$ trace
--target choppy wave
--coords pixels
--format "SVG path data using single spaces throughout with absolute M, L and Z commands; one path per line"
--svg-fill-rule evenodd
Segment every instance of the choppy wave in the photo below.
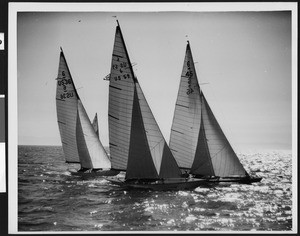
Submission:
M 243 153 L 237 154 L 246 170 L 263 178 L 261 182 L 250 185 L 240 184 L 221 184 L 210 187 L 199 187 L 191 191 L 168 191 L 170 192 L 124 190 L 99 177 L 88 178 L 71 175 L 71 171 L 80 167 L 75 164 L 65 164 L 61 147 L 41 146 L 19 146 L 18 176 L 18 231 L 200 231 L 288 231 L 292 229 L 292 154 L 287 152 L 269 152 Z

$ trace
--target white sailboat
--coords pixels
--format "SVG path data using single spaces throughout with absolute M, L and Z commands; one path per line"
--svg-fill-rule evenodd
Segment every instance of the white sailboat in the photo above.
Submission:
M 99 139 L 99 129 L 98 120 L 97 113 L 96 113 L 94 118 L 92 124 L 97 136 L 98 136 Z
M 181 169 L 196 177 L 202 178 L 206 178 L 210 181 L 223 182 L 237 182 L 248 183 L 260 181 L 262 179 L 250 177 L 239 160 L 237 156 L 223 132 L 207 102 L 203 93 L 200 88 L 197 77 L 189 41 L 187 44 L 184 62 L 174 114 L 170 138 L 170 148 Z
M 109 90 L 109 122 L 110 154 L 112 165 L 119 170 L 127 171 L 124 179 L 116 179 L 110 178 L 107 179 L 119 185 L 128 187 L 137 188 L 161 190 L 175 189 L 194 188 L 206 182 L 204 181 L 191 178 L 182 178 L 180 170 L 157 124 L 143 93 L 137 78 L 135 77 L 118 21 L 117 24 L 112 59 Z
M 96 173 L 101 175 L 110 174 L 111 164 L 107 154 L 96 133 L 93 126 L 90 121 L 83 105 L 77 92 L 62 49 L 61 48 L 57 81 L 56 100 L 57 114 L 57 118 L 61 139 L 64 154 L 67 162 L 80 163 L 81 168 L 77 173 Z

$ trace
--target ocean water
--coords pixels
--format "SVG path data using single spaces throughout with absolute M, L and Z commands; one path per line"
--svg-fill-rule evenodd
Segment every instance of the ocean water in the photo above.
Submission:
M 65 164 L 61 146 L 19 146 L 18 161 L 18 231 L 136 231 L 200 231 L 270 231 L 292 231 L 292 153 L 275 151 L 262 153 L 238 153 L 239 158 L 247 170 L 263 178 L 261 182 L 249 185 L 243 184 L 220 184 L 209 187 L 201 187 L 188 191 L 170 191 L 162 192 L 146 190 L 142 191 L 121 189 L 100 177 L 89 178 L 71 175 L 71 171 L 79 168 L 78 164 Z

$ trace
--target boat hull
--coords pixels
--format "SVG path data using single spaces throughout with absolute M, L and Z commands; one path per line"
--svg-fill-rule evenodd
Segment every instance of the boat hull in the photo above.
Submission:
M 213 178 L 204 178 L 199 177 L 199 179 L 204 179 L 208 182 L 213 183 L 233 183 L 250 184 L 255 182 L 259 182 L 263 179 L 260 177 L 249 177 L 251 178 L 245 177 L 231 177 Z M 196 176 L 195 178 L 197 178 Z
M 118 178 L 105 178 L 112 183 L 129 189 L 146 190 L 162 191 L 179 190 L 195 189 L 196 187 L 203 186 L 207 186 L 212 184 L 210 183 L 203 179 L 197 179 L 191 178 L 187 179 L 181 178 L 183 179 L 169 179 L 150 182 L 141 182 L 132 180 L 130 181 L 126 181 L 122 179 Z
M 95 176 L 114 176 L 119 174 L 120 172 L 121 171 L 113 170 L 92 170 L 90 171 L 71 171 L 72 176 L 73 175 L 80 176 L 92 176 L 90 177 Z

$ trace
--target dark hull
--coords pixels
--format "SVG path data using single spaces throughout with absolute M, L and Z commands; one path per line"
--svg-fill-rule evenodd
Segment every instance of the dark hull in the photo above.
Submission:
M 181 190 L 194 189 L 199 186 L 207 186 L 211 184 L 206 181 L 207 180 L 201 179 L 196 179 L 192 178 L 188 179 L 167 179 L 163 181 L 159 180 L 160 181 L 147 182 L 129 181 L 125 181 L 121 179 L 111 178 L 105 178 L 109 181 L 114 184 L 130 189 L 150 190 L 159 191 Z
M 94 170 L 90 171 L 80 171 L 72 172 L 71 170 L 71 174 L 73 175 L 82 176 L 92 176 L 90 177 L 97 176 L 114 176 L 120 173 L 120 171 L 114 170 Z
M 259 182 L 263 179 L 260 177 L 232 177 L 214 178 L 204 178 L 199 177 L 199 179 L 204 179 L 208 182 L 213 183 L 233 183 L 250 184 L 255 182 Z M 197 178 L 196 176 L 195 178 Z

